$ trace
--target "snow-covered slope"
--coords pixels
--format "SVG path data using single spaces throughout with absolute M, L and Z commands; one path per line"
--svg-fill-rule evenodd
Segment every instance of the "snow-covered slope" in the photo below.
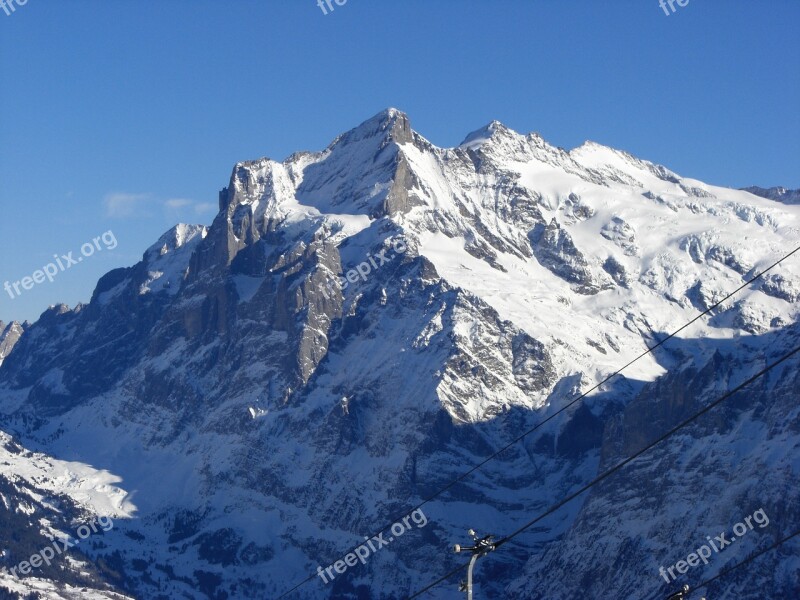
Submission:
M 82 492 L 57 476 L 62 464 L 109 493 L 119 520 L 95 560 L 116 559 L 118 590 L 140 598 L 275 598 L 411 507 L 613 372 L 800 244 L 800 208 L 741 191 L 711 186 L 607 147 L 589 142 L 567 153 L 534 134 L 521 135 L 494 121 L 454 148 L 437 148 L 412 129 L 405 114 L 390 108 L 336 139 L 325 151 L 238 163 L 219 197 L 219 212 L 209 229 L 179 224 L 146 252 L 141 263 L 103 276 L 89 305 L 53 307 L 23 333 L 0 367 L 0 412 L 4 429 L 54 464 L 46 484 L 78 501 Z M 763 364 L 766 355 L 793 344 L 800 296 L 800 264 L 792 257 L 593 395 L 424 507 L 428 522 L 327 585 L 316 577 L 294 595 L 301 598 L 397 598 L 436 579 L 454 562 L 446 550 L 470 526 L 506 533 L 586 480 L 635 442 L 648 438 L 703 398 Z M 658 511 L 680 484 L 644 472 L 572 505 L 492 560 L 485 592 L 514 598 L 539 597 L 532 582 L 547 576 L 553 590 L 564 573 L 554 566 L 569 556 L 572 572 L 607 560 L 602 545 L 563 546 L 618 509 L 616 497 L 641 506 L 626 525 L 604 532 L 604 544 L 618 548 L 642 536 L 653 553 L 697 535 L 699 517 L 712 509 L 704 488 L 718 492 L 725 478 L 695 479 L 698 512 L 680 529 L 675 512 Z M 725 414 L 726 443 L 741 443 L 740 456 L 763 456 L 761 466 L 782 471 L 760 490 L 766 500 L 792 497 L 800 435 L 795 413 L 763 415 L 770 395 L 755 396 L 745 439 L 737 437 L 741 413 Z M 614 590 L 659 590 L 660 581 L 640 572 L 641 555 L 625 551 L 615 568 Z M 722 435 L 709 425 L 672 462 L 679 464 Z M 796 407 L 796 388 L 771 381 L 787 412 Z M 762 578 L 758 585 L 780 595 L 798 580 Z M 651 422 L 640 415 L 658 414 L 678 392 L 688 403 Z M 782 505 L 773 520 L 776 528 L 796 522 L 797 512 Z M 592 588 L 577 576 L 558 598 Z M 701 373 L 706 378 L 683 389 L 680 373 Z M 747 469 L 737 489 L 759 486 Z M 736 376 L 719 366 L 720 356 L 739 366 Z M 536 559 L 544 551 L 551 567 L 543 574 Z M 437 592 L 441 598 L 457 597 L 452 585 Z M 34 468 L 8 464 L 0 473 Z

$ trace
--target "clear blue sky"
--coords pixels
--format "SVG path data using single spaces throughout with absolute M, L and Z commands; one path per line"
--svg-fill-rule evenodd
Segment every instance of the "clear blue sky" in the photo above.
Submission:
M 796 0 L 693 0 L 667 17 L 656 0 L 350 0 L 325 16 L 313 0 L 30 0 L 8 17 L 0 9 L 0 194 L 1 284 L 17 280 L 111 229 L 119 243 L 117 249 L 100 252 L 13 300 L 0 288 L 0 320 L 35 319 L 50 303 L 87 301 L 99 276 L 115 267 L 134 264 L 161 233 L 178 221 L 210 223 L 218 195 L 236 162 L 263 156 L 280 159 L 297 150 L 322 150 L 334 137 L 390 105 L 408 112 L 414 128 L 440 147 L 457 144 L 469 132 L 497 118 L 519 132 L 537 131 L 552 143 L 569 149 L 589 139 L 619 148 L 710 183 L 735 187 L 750 185 L 800 187 L 800 3 Z

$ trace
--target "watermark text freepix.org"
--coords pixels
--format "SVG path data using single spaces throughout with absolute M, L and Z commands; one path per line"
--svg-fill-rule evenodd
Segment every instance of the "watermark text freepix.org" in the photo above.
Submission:
M 392 534 L 385 537 L 383 532 L 371 538 L 365 536 L 366 543 L 359 546 L 341 560 L 336 561 L 325 569 L 318 565 L 317 573 L 325 584 L 335 578 L 334 571 L 338 574 L 343 574 L 350 567 L 356 566 L 359 561 L 364 565 L 369 555 L 391 543 L 411 528 L 410 520 L 416 525 L 418 529 L 423 527 L 429 522 L 421 509 L 416 509 L 400 521 L 395 523 L 389 528 Z
M 13 282 L 5 281 L 4 288 L 12 300 L 22 294 L 20 287 L 24 290 L 31 290 L 35 284 L 42 283 L 46 279 L 52 282 L 57 274 L 66 270 L 82 261 L 84 257 L 90 257 L 97 251 L 103 250 L 100 244 L 101 240 L 106 249 L 111 250 L 116 248 L 118 244 L 114 233 L 110 230 L 95 238 L 91 241 L 82 245 L 80 250 L 81 256 L 73 257 L 74 252 L 69 252 L 65 255 L 54 255 L 55 263 L 51 262 L 30 275 Z
M 43 563 L 49 566 L 56 555 L 60 556 L 62 552 L 78 544 L 82 540 L 87 538 L 94 533 L 98 533 L 98 526 L 105 532 L 110 531 L 113 527 L 113 521 L 110 517 L 100 516 L 88 525 L 84 524 L 79 527 L 76 532 L 77 538 L 68 538 L 53 541 L 52 545 L 46 547 L 30 557 L 27 561 L 22 561 L 15 567 L 8 571 L 17 578 L 17 570 L 23 575 L 27 575 L 31 573 L 32 568 L 39 568 Z
M 329 281 L 322 292 L 326 299 L 330 299 L 335 285 L 342 292 L 350 283 L 355 284 L 361 277 L 362 281 L 367 281 L 367 276 L 373 269 L 377 269 L 390 261 L 396 256 L 404 253 L 407 249 L 406 243 L 399 238 L 392 241 L 392 246 L 396 253 L 395 255 L 386 256 L 390 248 L 384 248 L 374 256 L 369 253 L 366 255 L 368 260 L 361 263 L 346 273 L 340 276 L 333 282 Z
M 28 0 L 0 0 L 0 8 L 4 11 L 7 16 L 11 16 L 16 10 L 15 4 L 19 6 L 23 6 L 27 4 Z
M 680 7 L 685 7 L 689 4 L 689 0 L 659 0 L 659 5 L 664 11 L 667 16 L 676 12 L 675 3 Z
M 317 0 L 317 5 L 322 11 L 324 15 L 326 15 L 334 11 L 334 3 L 338 6 L 342 6 L 346 4 L 348 0 Z M 325 8 L 327 4 L 327 9 Z
M 733 527 L 733 535 L 728 539 L 725 532 L 713 538 L 707 537 L 708 544 L 704 544 L 687 556 L 686 560 L 680 560 L 669 568 L 660 567 L 659 574 L 668 583 L 673 582 L 677 577 L 674 571 L 684 575 L 689 568 L 697 566 L 702 562 L 707 565 L 712 554 L 712 549 L 718 553 L 748 532 L 754 529 L 753 520 L 762 529 L 769 525 L 769 519 L 762 507 L 749 516 L 745 517 L 743 522 L 736 523 Z

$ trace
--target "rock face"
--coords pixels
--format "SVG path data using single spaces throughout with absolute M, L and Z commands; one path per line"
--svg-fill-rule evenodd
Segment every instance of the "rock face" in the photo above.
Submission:
M 536 134 L 521 135 L 496 122 L 471 134 L 456 148 L 437 148 L 412 129 L 405 114 L 390 108 L 333 141 L 325 151 L 238 163 L 219 197 L 219 213 L 210 227 L 177 225 L 158 240 L 136 265 L 105 274 L 87 305 L 51 307 L 36 323 L 0 338 L 0 361 L 0 430 L 13 433 L 20 448 L 37 448 L 16 464 L 41 463 L 24 484 L 44 495 L 55 490 L 88 514 L 112 514 L 116 526 L 84 558 L 99 568 L 91 583 L 100 592 L 108 585 L 136 598 L 275 598 L 441 488 L 610 374 L 799 244 L 798 209 L 744 192 L 709 186 L 593 142 L 569 152 L 551 146 Z M 655 353 L 641 359 L 601 389 L 424 506 L 426 521 L 327 584 L 315 576 L 295 598 L 385 598 L 406 596 L 440 576 L 456 559 L 440 551 L 477 525 L 499 535 L 516 528 L 658 433 L 796 341 L 798 268 L 789 260 Z M 773 507 L 775 531 L 798 520 L 788 508 L 800 431 L 792 417 L 793 379 L 770 378 L 748 404 L 735 403 L 687 433 L 677 451 L 661 453 L 662 471 L 649 461 L 630 477 L 617 478 L 520 538 L 518 551 L 498 554 L 482 591 L 496 597 L 574 597 L 583 590 L 660 590 L 658 578 L 641 572 L 643 546 L 659 557 L 702 531 L 700 517 L 738 518 L 725 511 L 757 489 Z M 702 450 L 724 435 L 731 445 L 747 424 L 743 454 L 760 460 L 719 503 L 703 497 L 723 484 L 697 475 L 725 465 L 715 455 L 702 463 Z M 683 526 L 675 513 L 662 511 L 682 489 L 681 476 L 696 486 L 696 508 Z M 63 531 L 43 503 L 27 513 L 27 527 Z M 797 581 L 756 577 L 763 591 L 781 598 Z M 630 522 L 605 527 L 602 544 L 593 545 L 601 520 L 629 513 Z M 32 579 L 15 579 L 0 567 L 0 582 L 34 589 Z M 23 500 L 19 487 L 5 494 L 16 515 Z M 770 467 L 783 474 L 756 485 L 758 469 Z M 608 580 L 608 548 L 617 555 L 613 582 Z M 781 554 L 774 560 L 788 573 L 794 563 Z M 546 596 L 537 596 L 538 579 L 549 581 Z M 0 543 L 24 554 L 12 536 Z M 771 394 L 781 396 L 780 409 L 769 409 Z M 736 584 L 719 579 L 720 596 Z M 57 574 L 36 573 L 56 585 Z
M 25 324 L 21 324 L 15 321 L 6 325 L 0 320 L 0 367 L 3 361 L 11 352 L 24 331 Z
M 534 255 L 540 264 L 559 277 L 570 283 L 574 284 L 572 290 L 582 294 L 596 294 L 603 289 L 590 269 L 588 262 L 584 256 L 576 247 L 569 233 L 562 229 L 555 218 L 547 226 L 539 225 L 531 232 L 530 239 Z M 614 287 L 607 284 L 607 288 Z
M 742 188 L 742 189 L 754 195 L 789 204 L 800 204 L 800 190 L 792 190 L 781 187 L 762 188 L 757 186 L 750 186 L 752 187 Z

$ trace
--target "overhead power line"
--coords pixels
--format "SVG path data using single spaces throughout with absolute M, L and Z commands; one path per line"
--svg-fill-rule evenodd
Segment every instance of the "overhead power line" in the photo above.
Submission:
M 454 575 L 468 568 L 470 563 L 464 563 L 449 572 L 424 588 L 423 588 L 407 598 L 407 600 L 412 600 L 417 597 L 439 585 L 441 583 L 448 580 Z

